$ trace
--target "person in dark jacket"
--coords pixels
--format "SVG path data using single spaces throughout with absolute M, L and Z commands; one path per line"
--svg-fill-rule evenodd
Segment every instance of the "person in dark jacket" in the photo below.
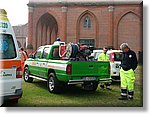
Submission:
M 122 43 L 120 46 L 120 48 L 123 52 L 123 57 L 122 57 L 120 73 L 121 85 L 121 97 L 120 95 L 119 100 L 128 100 L 133 99 L 134 91 L 134 84 L 135 80 L 134 71 L 137 67 L 138 64 L 137 59 L 135 52 L 130 49 L 127 43 Z

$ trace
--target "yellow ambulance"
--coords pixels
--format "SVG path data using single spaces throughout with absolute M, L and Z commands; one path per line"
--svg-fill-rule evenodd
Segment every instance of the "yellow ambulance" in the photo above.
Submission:
M 17 103 L 19 98 L 21 98 L 22 94 L 22 77 L 21 62 L 19 52 L 19 50 L 16 38 L 11 25 L 7 17 L 7 13 L 4 9 L 0 9 L 0 102 L 2 105 L 3 101 L 12 101 L 16 103 Z

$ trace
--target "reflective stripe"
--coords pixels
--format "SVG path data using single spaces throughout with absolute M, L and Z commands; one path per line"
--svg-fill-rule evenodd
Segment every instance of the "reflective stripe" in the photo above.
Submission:
M 126 98 L 127 94 L 127 89 L 125 88 L 126 89 L 121 89 L 121 96 L 125 96 Z
M 0 68 L 2 69 L 6 69 L 10 68 L 15 67 L 17 68 L 21 66 L 21 60 L 4 60 L 0 61 Z
M 2 20 L 9 21 L 7 17 L 1 16 L 0 15 L 0 20 Z
M 30 62 L 32 61 L 25 61 L 25 64 L 29 65 L 34 66 L 45 68 L 49 68 L 54 69 L 66 71 L 67 64 L 63 64 L 51 63 L 46 62 L 34 61 Z
M 121 93 L 121 96 L 127 96 L 127 93 Z
M 66 71 L 67 64 L 60 64 L 52 63 L 48 63 L 48 68 L 52 68 L 60 70 L 62 70 Z
M 128 95 L 129 98 L 133 98 L 133 95 Z

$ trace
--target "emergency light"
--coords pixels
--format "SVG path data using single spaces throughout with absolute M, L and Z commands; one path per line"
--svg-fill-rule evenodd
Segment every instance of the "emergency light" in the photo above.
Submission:
M 7 12 L 3 9 L 0 9 L 0 15 L 3 16 L 7 16 Z

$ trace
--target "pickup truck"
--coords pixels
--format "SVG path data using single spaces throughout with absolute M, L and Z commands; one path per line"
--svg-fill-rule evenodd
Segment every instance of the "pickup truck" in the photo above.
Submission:
M 51 45 L 40 46 L 32 57 L 26 60 L 24 67 L 24 81 L 27 82 L 32 82 L 34 78 L 37 79 L 44 81 L 47 81 L 49 93 L 58 93 L 62 91 L 62 88 L 66 86 L 67 85 L 72 85 L 81 84 L 83 89 L 89 91 L 95 91 L 97 88 L 99 83 L 102 82 L 111 82 L 110 71 L 110 63 L 105 61 L 88 61 L 76 60 L 72 58 L 64 59 L 60 57 L 59 52 L 59 51 L 61 44 L 57 43 L 55 43 Z M 70 49 L 75 49 L 74 46 Z M 74 52 L 78 53 L 78 51 L 74 51 Z M 75 53 L 73 54 L 76 55 Z

